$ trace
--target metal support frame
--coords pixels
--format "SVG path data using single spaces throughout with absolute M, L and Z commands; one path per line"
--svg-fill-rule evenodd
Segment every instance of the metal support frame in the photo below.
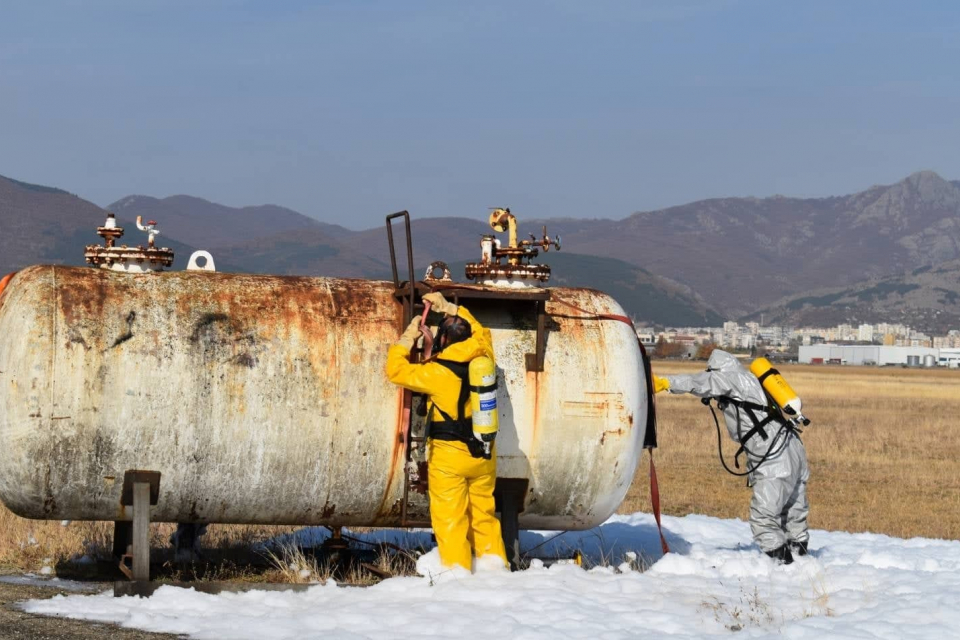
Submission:
M 525 360 L 527 371 L 534 372 L 544 372 L 544 363 L 546 343 L 546 302 L 540 299 L 536 304 L 537 323 L 535 347 L 535 352 L 526 354 Z
M 132 581 L 150 581 L 150 546 L 149 541 L 150 507 L 157 504 L 159 496 L 160 471 L 127 470 L 124 475 L 124 482 L 121 494 L 121 506 L 132 507 L 132 522 L 116 522 L 115 527 L 114 552 L 121 551 L 119 569 Z M 129 568 L 126 563 L 128 559 L 132 562 Z
M 455 303 L 459 304 L 461 300 L 494 300 L 516 305 L 532 305 L 536 320 L 535 352 L 525 355 L 526 370 L 532 372 L 543 372 L 548 329 L 547 324 L 548 315 L 546 311 L 546 303 L 550 300 L 551 294 L 549 290 L 537 288 L 514 290 L 475 285 L 453 285 L 447 286 L 439 290 L 445 290 L 453 293 Z
M 431 527 L 430 520 L 419 520 L 411 518 L 409 512 L 411 493 L 426 494 L 428 489 L 426 476 L 427 472 L 427 464 L 425 460 L 419 461 L 415 460 L 413 456 L 414 449 L 425 444 L 426 440 L 426 434 L 416 435 L 414 431 L 414 413 L 411 409 L 409 421 L 402 436 L 404 447 L 404 480 L 403 497 L 401 505 L 401 526 L 410 527 Z M 416 482 L 411 477 L 411 468 L 416 462 Z M 426 403 L 426 396 L 422 394 L 416 394 L 420 399 L 422 403 Z M 410 398 L 413 400 L 413 393 Z

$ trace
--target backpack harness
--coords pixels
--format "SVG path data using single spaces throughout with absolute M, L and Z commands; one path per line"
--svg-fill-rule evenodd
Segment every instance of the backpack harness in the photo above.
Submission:
M 484 393 L 496 389 L 496 383 L 488 386 L 481 386 L 471 387 L 469 380 L 469 364 L 437 358 L 434 362 L 446 368 L 457 376 L 460 380 L 460 389 L 457 404 L 457 417 L 453 418 L 434 403 L 433 408 L 443 417 L 443 421 L 431 420 L 428 424 L 426 437 L 438 440 L 457 441 L 466 444 L 471 455 L 476 458 L 491 459 L 491 454 L 485 452 L 484 443 L 474 436 L 472 417 L 465 416 L 466 405 L 470 400 L 470 392 Z
M 757 469 L 770 458 L 779 454 L 789 441 L 789 437 L 784 437 L 781 443 L 774 449 L 768 449 L 766 453 L 761 456 L 747 448 L 747 442 L 755 435 L 759 434 L 765 443 L 769 438 L 766 427 L 772 423 L 780 426 L 774 435 L 774 439 L 780 438 L 781 433 L 785 430 L 796 435 L 800 432 L 787 420 L 783 417 L 778 407 L 773 403 L 766 406 L 755 403 L 735 399 L 728 396 L 719 396 L 715 398 L 701 398 L 702 403 L 710 407 L 717 427 L 718 443 L 721 461 L 725 469 L 733 475 L 740 476 L 748 475 Z M 732 404 L 737 409 L 737 433 L 740 446 L 735 454 L 734 465 L 736 469 L 740 468 L 739 458 L 745 452 L 759 458 L 758 462 L 752 466 L 748 465 L 746 472 L 738 473 L 730 470 L 723 457 L 719 421 L 710 402 L 715 399 L 718 407 L 722 411 Z M 741 429 L 741 410 L 749 417 L 753 425 L 750 429 L 743 433 Z M 767 414 L 762 420 L 757 417 L 757 412 L 763 412 Z

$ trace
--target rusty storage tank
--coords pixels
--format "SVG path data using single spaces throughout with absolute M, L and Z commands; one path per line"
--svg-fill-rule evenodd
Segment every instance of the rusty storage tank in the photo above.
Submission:
M 387 347 L 400 335 L 403 311 L 392 282 L 191 272 L 129 274 L 86 268 L 35 266 L 14 275 L 0 297 L 0 500 L 19 516 L 44 519 L 130 520 L 119 499 L 126 470 L 159 470 L 162 480 L 152 521 L 393 526 L 408 524 L 401 516 L 408 487 L 403 443 L 403 392 L 384 378 Z M 524 358 L 536 349 L 537 322 L 514 308 L 489 301 L 464 302 L 493 333 L 501 378 L 498 477 L 525 482 L 521 528 L 572 529 L 594 527 L 615 512 L 630 486 L 642 449 L 647 412 L 644 373 L 636 335 L 628 324 L 583 318 L 581 313 L 624 314 L 613 298 L 593 290 L 553 288 L 547 302 L 542 371 L 529 370 Z M 424 520 L 427 511 L 410 507 Z

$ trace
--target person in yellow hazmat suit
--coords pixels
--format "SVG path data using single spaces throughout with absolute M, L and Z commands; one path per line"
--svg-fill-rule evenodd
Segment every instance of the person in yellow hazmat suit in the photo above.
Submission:
M 421 334 L 420 318 L 415 318 L 388 352 L 386 372 L 390 381 L 402 387 L 428 396 L 428 491 L 432 524 L 442 564 L 449 567 L 459 566 L 471 570 L 472 554 L 479 558 L 488 555 L 496 555 L 507 567 L 507 562 L 500 524 L 495 514 L 496 452 L 484 459 L 482 442 L 476 439 L 470 426 L 471 406 L 468 397 L 467 367 L 472 359 L 481 356 L 494 357 L 491 333 L 476 320 L 466 308 L 450 303 L 438 292 L 423 296 L 435 311 L 444 314 L 434 344 L 439 351 L 425 363 L 416 364 L 409 362 L 409 356 Z

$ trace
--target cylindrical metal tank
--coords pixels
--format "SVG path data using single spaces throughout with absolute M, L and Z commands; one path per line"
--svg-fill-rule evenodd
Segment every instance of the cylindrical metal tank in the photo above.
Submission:
M 908 366 L 921 366 L 921 357 L 918 355 L 908 355 L 906 358 L 906 362 Z
M 16 274 L 0 299 L 0 499 L 19 516 L 48 519 L 127 520 L 130 514 L 119 503 L 125 470 L 153 470 L 162 473 L 159 500 L 151 515 L 153 521 L 398 526 L 404 487 L 402 391 L 387 381 L 384 371 L 387 349 L 400 335 L 402 311 L 390 282 L 189 272 L 126 274 L 87 268 L 37 266 Z M 474 310 L 479 320 L 492 330 L 501 382 L 497 477 L 530 481 L 520 522 L 523 528 L 569 529 L 594 527 L 614 512 L 629 488 L 642 450 L 647 411 L 644 374 L 636 335 L 625 323 L 585 318 L 562 302 L 595 314 L 624 314 L 613 298 L 594 290 L 551 288 L 543 372 L 527 371 L 524 357 L 535 350 L 536 322 L 512 308 L 488 301 Z
M 923 363 L 924 367 L 932 367 L 936 366 L 936 357 L 931 354 L 926 354 L 923 358 Z

